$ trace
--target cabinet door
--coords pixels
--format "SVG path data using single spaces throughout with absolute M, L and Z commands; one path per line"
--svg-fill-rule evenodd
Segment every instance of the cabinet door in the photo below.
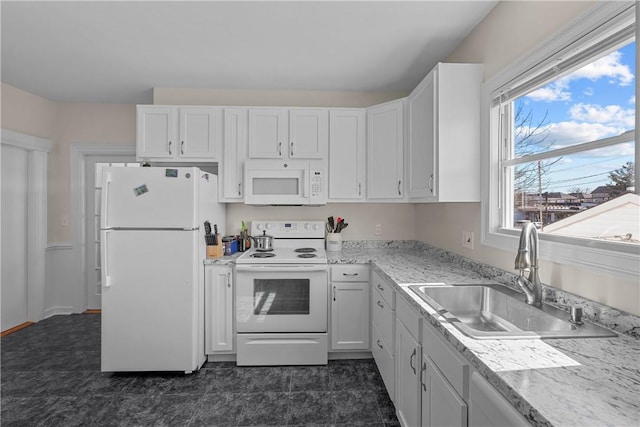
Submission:
M 401 321 L 396 320 L 396 347 L 395 360 L 396 366 L 395 373 L 396 377 L 395 398 L 396 411 L 400 421 L 403 426 L 415 426 L 420 425 L 420 387 L 419 376 L 421 347 L 418 342 L 410 333 Z
M 435 131 L 435 85 L 437 77 L 437 70 L 433 69 L 409 96 L 407 100 L 408 110 L 408 168 L 408 195 L 409 199 L 433 197 L 435 189 L 435 143 L 434 139 Z
M 177 157 L 179 148 L 177 129 L 177 108 L 169 107 L 139 106 L 137 109 L 137 132 L 136 151 L 138 160 L 163 159 L 171 159 Z
M 243 166 L 246 158 L 247 144 L 247 109 L 225 109 L 224 114 L 224 146 L 223 161 L 221 165 L 222 169 L 221 190 L 222 198 L 221 202 L 241 202 L 243 199 Z
M 233 280 L 231 267 L 225 266 L 205 266 L 205 351 L 208 355 L 217 352 L 229 352 L 233 350 Z
M 209 161 L 213 161 L 218 160 L 220 142 L 222 138 L 222 110 L 218 108 L 202 108 L 189 107 L 185 108 L 180 108 L 180 145 L 179 150 L 181 158 L 205 159 Z
M 369 349 L 369 338 L 370 334 L 369 321 L 369 286 L 368 282 L 332 282 L 331 309 L 331 350 L 365 350 Z
M 329 151 L 328 155 L 329 185 L 328 201 L 335 202 L 344 202 L 363 201 L 365 193 L 364 189 L 365 181 L 365 110 L 331 110 L 329 120 Z
M 367 112 L 367 124 L 368 163 L 367 170 L 368 174 L 367 193 L 367 199 L 402 199 L 404 194 L 403 185 L 403 100 L 398 100 L 369 108 Z
M 311 159 L 326 158 L 326 154 L 328 145 L 328 111 L 325 109 L 294 109 L 289 111 L 289 139 L 288 154 L 289 158 L 307 158 Z
M 421 381 L 422 389 L 422 426 L 429 427 L 467 427 L 467 406 L 465 401 L 461 398 L 429 357 L 424 354 L 423 358 L 421 372 L 422 377 Z
M 476 371 L 471 375 L 469 393 L 469 425 L 476 427 L 498 427 L 502 426 L 519 427 L 523 427 L 531 425 L 518 410 L 507 401 L 486 379 L 482 377 Z
M 249 158 L 285 158 L 288 151 L 287 144 L 288 139 L 287 134 L 287 116 L 288 110 L 284 109 L 249 109 Z

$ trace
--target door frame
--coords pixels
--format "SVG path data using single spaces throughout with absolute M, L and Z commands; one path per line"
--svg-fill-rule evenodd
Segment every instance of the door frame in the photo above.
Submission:
M 86 178 L 85 169 L 88 156 L 115 156 L 136 155 L 136 148 L 135 143 L 128 145 L 100 144 L 75 143 L 70 146 L 71 160 L 71 208 L 70 213 L 72 228 L 72 249 L 75 266 L 75 280 L 72 305 L 74 313 L 80 313 L 86 310 L 88 302 L 86 280 L 85 220 L 86 214 Z
M 50 140 L 6 129 L 1 129 L 1 144 L 16 147 L 27 151 L 27 192 L 27 303 L 27 316 L 30 321 L 38 321 L 44 319 L 45 273 L 45 251 L 47 243 L 47 168 L 48 154 L 51 150 L 53 145 Z

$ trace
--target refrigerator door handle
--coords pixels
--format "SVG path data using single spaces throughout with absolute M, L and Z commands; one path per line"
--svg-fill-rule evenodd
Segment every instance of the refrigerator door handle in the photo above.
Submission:
M 108 228 L 109 224 L 108 218 L 109 204 L 109 196 L 110 186 L 112 179 L 112 175 L 110 171 L 106 171 L 105 174 L 102 202 L 102 223 L 101 228 Z
M 108 262 L 109 258 L 108 254 L 109 246 L 108 244 L 111 231 L 106 229 L 103 233 L 103 244 L 102 251 L 103 255 L 102 260 L 103 264 L 102 267 L 104 280 L 102 286 L 106 288 L 111 286 L 112 282 L 109 269 L 109 264 Z

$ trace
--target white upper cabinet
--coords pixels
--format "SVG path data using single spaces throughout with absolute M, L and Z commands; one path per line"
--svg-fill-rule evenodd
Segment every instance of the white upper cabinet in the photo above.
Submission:
M 192 162 L 215 162 L 219 160 L 221 150 L 222 134 L 222 109 L 210 107 L 178 107 L 156 106 L 137 106 L 137 159 L 141 161 Z
M 404 128 L 403 117 L 403 106 L 405 98 L 367 108 L 367 199 L 377 199 L 391 201 L 404 200 L 404 161 L 403 157 L 404 149 L 403 133 Z
M 326 158 L 328 139 L 328 111 L 324 109 L 298 109 L 276 108 L 250 108 L 249 113 L 249 158 L 267 158 L 284 159 L 288 158 L 311 159 L 319 159 Z
M 286 158 L 288 137 L 288 110 L 277 108 L 257 108 L 255 109 L 249 109 L 249 125 L 248 129 L 249 145 L 249 158 Z
M 242 202 L 244 197 L 243 192 L 243 169 L 247 154 L 247 126 L 248 110 L 245 108 L 228 108 L 224 110 L 224 135 L 223 160 L 219 166 L 219 172 L 221 179 L 219 179 L 220 191 L 220 202 Z
M 293 109 L 289 111 L 289 139 L 288 154 L 289 158 L 320 159 L 326 158 L 328 142 L 328 127 L 329 125 L 328 110 L 324 109 Z
M 407 156 L 409 185 L 408 183 L 409 201 L 440 202 L 462 202 L 479 201 L 480 191 L 480 94 L 482 79 L 482 64 L 452 64 L 439 63 L 425 78 L 408 97 L 408 151 Z
M 329 148 L 328 159 L 329 179 L 328 202 L 363 202 L 365 195 L 365 175 L 366 151 L 365 122 L 366 118 L 364 109 L 332 109 L 329 113 Z

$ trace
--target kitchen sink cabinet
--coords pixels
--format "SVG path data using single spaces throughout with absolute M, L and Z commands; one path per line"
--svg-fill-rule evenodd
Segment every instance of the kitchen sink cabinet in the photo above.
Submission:
M 205 305 L 205 354 L 226 353 L 230 353 L 234 352 L 234 329 L 233 296 L 234 292 L 233 273 L 232 267 L 228 265 L 205 265 L 205 287 L 204 291 Z
M 469 400 L 469 426 L 490 427 L 499 427 L 503 426 L 518 427 L 530 427 L 531 425 L 488 381 L 475 371 L 471 374 Z
M 329 114 L 329 135 L 328 168 L 329 176 L 328 185 L 328 202 L 363 202 L 365 197 L 366 131 L 365 121 L 366 117 L 364 109 L 330 109 Z
M 467 417 L 468 413 L 466 400 L 469 394 L 469 363 L 460 353 L 442 338 L 432 325 L 427 322 L 423 322 L 422 341 L 423 352 L 421 370 L 422 426 L 467 426 Z
M 439 63 L 410 94 L 407 99 L 407 131 L 408 199 L 415 202 L 468 202 L 479 201 L 480 193 L 480 161 L 480 94 L 482 79 L 482 66 L 478 64 L 465 64 Z
M 372 272 L 371 277 L 371 326 L 372 342 L 371 347 L 373 356 L 389 395 L 393 402 L 395 398 L 395 292 L 390 284 L 389 284 L 376 272 Z
M 403 114 L 405 98 L 367 108 L 367 200 L 378 201 L 405 201 L 404 180 L 404 142 L 403 138 L 404 132 Z
M 402 426 L 417 426 L 421 423 L 420 376 L 420 367 L 422 351 L 420 341 L 421 316 L 402 298 L 398 298 L 396 302 L 395 357 L 395 404 L 397 416 Z
M 137 127 L 136 150 L 138 161 L 161 162 L 216 162 L 220 160 L 222 141 L 222 109 L 215 107 L 183 107 L 161 106 L 137 106 Z
M 331 327 L 330 331 L 331 337 L 331 350 L 369 350 L 370 346 L 369 293 L 369 284 L 368 280 L 369 265 L 341 265 L 331 267 Z
M 219 186 L 220 202 L 243 202 L 243 168 L 247 153 L 247 122 L 248 110 L 245 108 L 228 108 L 224 110 L 224 133 L 223 160 L 219 165 Z
M 325 159 L 328 146 L 328 109 L 311 109 L 263 108 L 249 108 L 248 136 L 249 140 L 249 158 L 286 159 Z

